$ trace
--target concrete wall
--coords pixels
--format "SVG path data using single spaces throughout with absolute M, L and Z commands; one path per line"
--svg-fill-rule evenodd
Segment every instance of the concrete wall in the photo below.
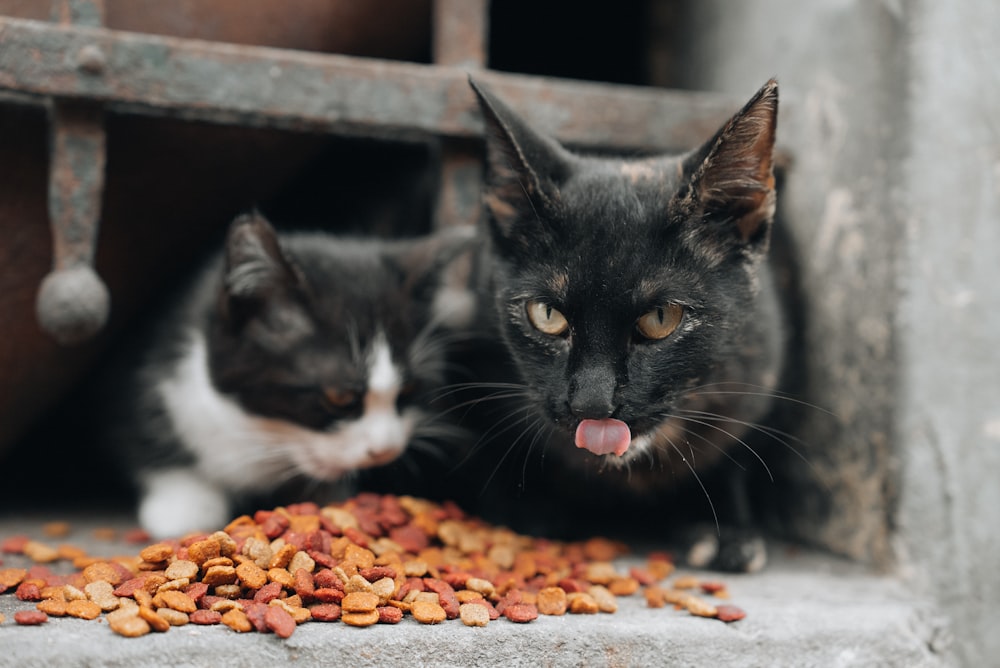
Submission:
M 992 0 L 945 3 L 928 0 L 750 0 L 689 2 L 694 36 L 686 56 L 688 85 L 746 96 L 771 75 L 780 78 L 782 103 L 778 140 L 793 156 L 783 205 L 803 262 L 803 286 L 808 296 L 806 339 L 809 345 L 810 400 L 831 409 L 838 419 L 809 415 L 802 431 L 810 464 L 797 473 L 802 510 L 789 520 L 796 534 L 839 552 L 903 574 L 912 585 L 934 596 L 952 620 L 957 655 L 969 665 L 1000 653 L 1000 635 L 988 632 L 991 608 L 1000 600 L 1000 577 L 996 569 L 1000 543 L 1000 161 L 1000 6 Z

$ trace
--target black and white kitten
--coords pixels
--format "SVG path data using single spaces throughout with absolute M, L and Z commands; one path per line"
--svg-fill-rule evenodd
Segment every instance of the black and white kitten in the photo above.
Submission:
M 231 517 L 235 500 L 258 497 L 292 480 L 336 482 L 399 458 L 411 442 L 438 437 L 448 430 L 434 420 L 428 401 L 442 382 L 445 365 L 446 322 L 462 310 L 461 295 L 447 294 L 440 278 L 446 265 L 470 247 L 471 236 L 458 231 L 412 240 L 347 239 L 319 233 L 276 233 L 260 214 L 242 216 L 232 223 L 223 252 L 210 263 L 159 327 L 131 384 L 129 432 L 119 437 L 123 456 L 140 488 L 139 518 L 143 527 L 156 537 L 179 536 L 192 531 L 222 527 Z
M 705 144 L 687 154 L 634 159 L 587 157 L 570 152 L 553 139 L 538 132 L 487 89 L 471 81 L 480 101 L 487 132 L 488 175 L 485 201 L 492 286 L 487 295 L 497 328 L 519 376 L 518 393 L 527 407 L 493 432 L 527 447 L 526 461 L 516 465 L 524 486 L 532 486 L 545 497 L 532 501 L 533 513 L 554 505 L 576 510 L 585 517 L 640 515 L 645 526 L 654 521 L 657 531 L 705 500 L 704 488 L 718 471 L 761 464 L 747 442 L 771 407 L 783 365 L 783 320 L 768 261 L 775 196 L 773 161 L 777 108 L 777 84 L 771 80 Z M 740 541 L 726 554 L 714 553 L 718 567 L 753 570 L 764 564 L 762 541 Z M 744 511 L 738 499 L 736 511 L 712 507 L 713 526 L 741 523 Z M 709 493 L 718 506 L 722 492 L 736 493 L 727 482 Z M 535 469 L 545 472 L 532 482 Z

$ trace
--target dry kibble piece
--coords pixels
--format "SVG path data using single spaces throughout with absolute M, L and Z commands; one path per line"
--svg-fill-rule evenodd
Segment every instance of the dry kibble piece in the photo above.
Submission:
M 269 568 L 273 569 L 277 568 L 282 569 L 286 569 L 292 558 L 298 550 L 294 545 L 289 544 L 285 544 L 275 551 L 269 564 Z
M 294 578 L 291 573 L 285 569 L 276 567 L 268 570 L 268 579 L 272 582 L 280 584 L 284 588 L 294 588 Z
M 344 589 L 346 593 L 359 592 L 373 592 L 373 585 L 369 582 L 359 575 L 352 575 L 346 581 Z
M 664 591 L 663 589 L 657 586 L 649 586 L 644 589 L 643 593 L 647 603 L 647 606 L 651 608 L 660 608 L 665 607 L 666 603 Z
M 299 569 L 303 569 L 309 573 L 312 573 L 315 568 L 315 560 L 310 557 L 306 552 L 300 550 L 295 553 L 288 564 L 287 569 L 289 572 L 294 573 Z
M 372 583 L 372 593 L 378 596 L 381 604 L 385 605 L 388 600 L 392 597 L 395 591 L 396 585 L 395 581 L 392 578 L 386 577 L 378 580 Z
M 576 614 L 595 614 L 599 611 L 599 607 L 596 601 L 589 594 L 581 592 L 576 592 L 567 594 L 567 598 L 570 612 Z
M 199 609 L 189 614 L 189 619 L 191 623 L 199 625 L 214 625 L 220 623 L 222 615 L 219 612 L 211 610 Z
M 443 607 L 439 603 L 425 600 L 418 600 L 413 603 L 411 607 L 411 615 L 418 621 L 425 624 L 436 624 L 442 622 L 446 619 L 446 613 Z
M 408 577 L 422 577 L 428 574 L 429 566 L 426 561 L 420 560 L 409 560 L 403 562 L 403 573 Z
M 59 559 L 59 553 L 57 549 L 43 543 L 36 541 L 30 540 L 24 545 L 23 554 L 38 563 L 49 563 Z
M 734 605 L 724 604 L 716 607 L 717 613 L 717 617 L 720 621 L 727 622 L 732 622 L 740 620 L 744 618 L 746 614 L 742 609 Z
M 459 617 L 465 626 L 472 626 L 479 627 L 486 626 L 490 620 L 489 612 L 485 606 L 472 603 L 462 603 L 459 609 Z
M 164 632 L 169 630 L 170 624 L 167 620 L 157 614 L 152 608 L 144 606 L 140 606 L 138 612 L 139 617 L 146 621 L 152 630 L 158 632 Z
M 238 579 L 249 589 L 259 589 L 269 582 L 267 574 L 255 561 L 248 561 L 237 566 L 235 570 Z
M 357 591 L 346 594 L 340 604 L 344 612 L 368 612 L 376 609 L 379 604 L 379 596 L 371 592 Z
M 103 581 L 115 586 L 119 585 L 123 580 L 121 572 L 110 563 L 101 561 L 89 565 L 83 569 L 83 576 L 86 582 L 90 583 L 98 581 Z
M 99 617 L 102 611 L 100 605 L 88 600 L 76 599 L 68 602 L 66 608 L 66 614 L 73 617 L 90 620 Z
M 115 618 L 113 621 L 109 615 L 108 622 L 109 626 L 112 630 L 120 635 L 127 637 L 137 637 L 145 635 L 149 633 L 151 628 L 148 622 L 137 615 Z
M 275 633 L 278 637 L 287 638 L 291 636 L 295 629 L 296 625 L 294 620 L 288 612 L 283 608 L 279 606 L 268 606 L 264 616 L 266 626 Z
M 618 603 L 616 597 L 605 587 L 601 585 L 594 585 L 589 588 L 587 593 L 594 599 L 598 606 L 599 612 L 609 613 L 613 613 L 617 611 L 618 607 Z
M 270 562 L 273 557 L 273 552 L 269 542 L 253 537 L 249 537 L 243 545 L 242 553 L 252 559 L 255 564 L 262 569 L 269 569 Z
M 63 586 L 65 597 L 67 601 L 82 600 L 88 600 L 85 592 L 74 586 L 69 584 Z
M 343 611 L 340 616 L 341 621 L 350 626 L 363 627 L 370 626 L 379 622 L 380 614 L 377 609 L 365 612 L 351 612 Z
M 36 609 L 50 616 L 57 617 L 64 617 L 67 613 L 68 603 L 62 600 L 50 599 L 46 599 L 36 603 Z
M 87 584 L 83 589 L 89 599 L 100 607 L 102 611 L 107 612 L 112 611 L 118 608 L 120 604 L 120 599 L 113 594 L 114 588 L 110 583 L 102 580 L 98 580 Z
M 544 588 L 539 591 L 537 595 L 536 603 L 539 613 L 546 615 L 552 615 L 556 616 L 566 614 L 568 603 L 566 592 L 562 588 L 553 586 Z
M 182 590 L 188 587 L 191 583 L 188 578 L 180 578 L 178 579 L 170 580 L 162 583 L 157 587 L 156 591 L 159 592 L 174 590 Z
M 160 608 L 156 610 L 157 615 L 164 619 L 172 626 L 182 626 L 187 624 L 190 620 L 188 614 L 169 608 Z
M 521 602 L 522 603 L 513 603 L 505 607 L 502 614 L 512 622 L 521 623 L 529 622 L 537 619 L 539 612 L 537 608 L 534 604 Z
M 154 563 L 161 562 L 166 560 L 173 555 L 174 551 L 172 546 L 166 543 L 158 543 L 148 546 L 142 549 L 139 554 L 140 558 L 147 562 Z
M 164 571 L 164 575 L 168 580 L 183 579 L 193 580 L 199 574 L 199 566 L 194 562 L 189 560 L 177 559 L 170 563 Z
M 213 590 L 215 596 L 231 599 L 236 599 L 241 597 L 243 590 L 241 586 L 237 584 L 227 584 L 223 585 L 216 585 Z
M 491 581 L 480 578 L 471 577 L 467 580 L 465 584 L 466 589 L 482 594 L 482 596 L 487 598 L 491 596 L 495 593 L 495 587 Z
M 43 524 L 42 531 L 46 536 L 57 538 L 66 536 L 70 533 L 71 527 L 69 523 L 64 521 L 53 521 Z
M 19 585 L 27 576 L 27 570 L 19 568 L 5 568 L 0 570 L 0 588 L 13 588 Z
M 697 616 L 706 617 L 716 617 L 718 613 L 716 607 L 695 596 L 690 596 L 687 600 L 685 606 L 690 613 Z
M 253 627 L 246 614 L 241 608 L 233 608 L 222 614 L 221 623 L 237 632 L 242 633 L 251 631 Z
M 197 607 L 193 599 L 187 594 L 183 592 L 174 590 L 159 592 L 152 601 L 159 607 L 167 607 L 181 612 L 190 614 L 195 611 Z
M 689 575 L 676 578 L 673 583 L 673 587 L 676 589 L 692 589 L 700 587 L 700 583 L 697 577 Z
M 456 598 L 460 604 L 468 603 L 475 600 L 481 600 L 485 597 L 478 592 L 473 591 L 466 589 L 456 591 Z
M 640 582 L 633 577 L 616 577 L 608 584 L 608 588 L 611 593 L 617 596 L 629 596 L 637 592 L 640 586 Z
M 587 565 L 584 578 L 592 584 L 599 584 L 606 585 L 619 576 L 613 564 L 609 562 L 595 562 Z
M 37 610 L 23 610 L 14 613 L 15 624 L 28 626 L 39 625 L 48 621 L 48 616 L 44 612 Z
M 236 570 L 230 565 L 215 565 L 207 568 L 207 569 L 202 577 L 202 581 L 210 586 L 228 585 L 235 583 L 237 579 Z

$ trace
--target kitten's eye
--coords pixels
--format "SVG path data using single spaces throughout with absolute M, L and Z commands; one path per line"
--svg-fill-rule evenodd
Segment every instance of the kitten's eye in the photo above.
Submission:
M 683 307 L 675 304 L 670 304 L 653 309 L 638 319 L 636 326 L 640 334 L 644 337 L 651 340 L 659 340 L 665 338 L 675 331 L 681 320 L 684 312 Z
M 336 408 L 345 408 L 350 406 L 356 402 L 358 397 L 357 393 L 351 390 L 331 387 L 322 388 L 324 399 L 332 406 Z
M 546 334 L 554 336 L 562 335 L 568 328 L 568 322 L 563 314 L 546 303 L 538 301 L 529 301 L 526 307 L 528 318 L 532 325 L 540 331 Z

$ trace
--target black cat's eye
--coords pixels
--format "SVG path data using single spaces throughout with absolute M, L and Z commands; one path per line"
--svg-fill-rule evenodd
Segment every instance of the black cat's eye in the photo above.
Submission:
M 350 407 L 357 403 L 359 397 L 358 393 L 350 389 L 331 387 L 324 387 L 322 390 L 323 400 L 331 407 L 337 409 L 345 409 Z
M 532 325 L 541 332 L 553 336 L 561 336 L 569 329 L 568 321 L 562 313 L 548 304 L 541 301 L 534 300 L 527 302 L 526 307 L 527 316 Z
M 641 336 L 649 340 L 659 340 L 664 339 L 674 332 L 681 322 L 684 312 L 683 306 L 675 304 L 668 304 L 654 308 L 639 318 L 636 323 L 636 329 Z

